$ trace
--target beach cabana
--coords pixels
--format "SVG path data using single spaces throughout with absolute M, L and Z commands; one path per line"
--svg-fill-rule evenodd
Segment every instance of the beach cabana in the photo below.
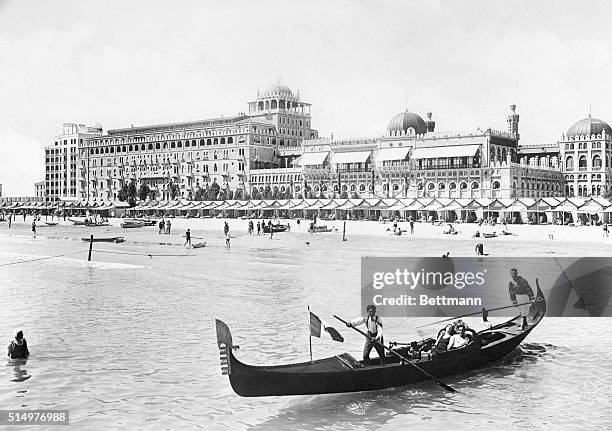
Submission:
M 592 224 L 608 223 L 610 213 L 605 211 L 612 205 L 610 202 L 603 198 L 592 197 L 581 206 L 578 209 L 578 217 L 583 219 Z
M 561 218 L 563 224 L 576 224 L 578 221 L 578 208 L 586 202 L 582 199 L 574 197 L 568 197 L 563 200 L 554 208 L 554 212 L 558 214 Z

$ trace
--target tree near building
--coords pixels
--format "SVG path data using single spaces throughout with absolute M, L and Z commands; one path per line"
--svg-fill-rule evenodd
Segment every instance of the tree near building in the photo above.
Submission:
M 129 185 L 128 188 L 127 192 L 128 198 L 127 200 L 130 207 L 134 207 L 136 204 L 136 200 L 138 196 L 138 194 L 135 180 L 132 180 Z
M 180 195 L 180 187 L 172 181 L 171 181 L 168 186 L 168 191 L 171 199 L 175 199 L 176 197 Z
M 207 195 L 208 200 L 217 200 L 220 190 L 220 186 L 215 182 L 213 182 L 208 189 L 208 197 Z
M 202 201 L 204 198 L 204 190 L 201 186 L 197 185 L 196 190 L 194 198 L 197 201 Z
M 124 202 L 128 200 L 128 185 L 125 183 L 123 183 L 120 190 L 119 191 L 117 197 L 120 201 Z
M 150 189 L 148 185 L 144 183 L 142 183 L 139 188 L 138 191 L 138 196 L 141 201 L 143 201 L 147 199 L 147 198 L 150 194 Z

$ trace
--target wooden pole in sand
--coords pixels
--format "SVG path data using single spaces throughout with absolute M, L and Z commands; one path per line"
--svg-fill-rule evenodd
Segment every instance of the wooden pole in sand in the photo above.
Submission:
M 91 261 L 91 257 L 93 244 L 93 235 L 94 234 L 90 235 L 89 250 L 88 257 L 88 261 Z
M 344 221 L 343 226 L 343 241 L 346 241 L 345 235 L 346 231 L 346 221 Z

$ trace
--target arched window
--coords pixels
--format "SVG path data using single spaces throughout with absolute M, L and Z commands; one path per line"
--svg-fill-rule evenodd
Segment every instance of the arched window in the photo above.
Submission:
M 579 159 L 579 169 L 583 169 L 582 168 L 586 169 L 587 165 L 587 159 L 585 155 L 581 155 Z
M 359 188 L 360 193 L 361 192 L 364 192 L 366 188 L 364 184 L 361 184 Z
M 593 169 L 601 169 L 602 165 L 602 160 L 600 156 L 598 155 L 594 155 L 592 163 Z
M 500 189 L 500 183 L 498 181 L 494 181 L 492 185 L 492 188 L 498 190 L 496 189 Z
M 475 181 L 471 183 L 471 188 L 474 189 L 478 189 L 479 187 L 479 183 Z
M 455 182 L 451 182 L 450 184 L 449 182 L 449 188 L 450 190 L 454 190 L 458 187 L 457 186 Z
M 352 192 L 355 192 L 356 191 L 356 187 L 355 184 L 352 184 L 350 189 L 351 189 Z
M 441 190 L 445 190 L 446 186 L 446 184 L 442 182 L 438 184 L 438 189 Z
M 430 190 L 434 190 L 435 188 L 435 184 L 433 183 L 428 183 L 427 189 Z
M 462 190 L 466 190 L 467 188 L 467 183 L 465 182 L 461 182 L 460 185 L 460 189 Z
M 156 143 L 155 145 L 155 149 L 157 150 L 161 149 L 160 144 L 161 143 Z
M 392 187 L 393 191 L 398 191 L 400 187 L 398 183 L 394 183 Z
M 170 147 L 172 149 L 176 148 L 176 144 L 175 142 L 171 142 Z
M 574 163 L 573 158 L 572 156 L 568 156 L 566 159 L 566 170 L 573 170 L 574 168 Z

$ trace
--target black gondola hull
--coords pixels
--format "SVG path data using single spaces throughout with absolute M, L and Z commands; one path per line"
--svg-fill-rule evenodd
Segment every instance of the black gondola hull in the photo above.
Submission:
M 307 395 L 366 391 L 405 386 L 427 380 L 430 378 L 409 364 L 402 364 L 393 356 L 386 356 L 384 365 L 365 365 L 346 354 L 324 359 L 296 364 L 269 366 L 255 366 L 244 364 L 233 355 L 232 337 L 228 327 L 217 319 L 217 335 L 224 374 L 228 374 L 232 388 L 238 395 L 246 397 L 292 395 Z M 514 318 L 490 330 L 481 331 L 478 335 L 477 339 L 464 348 L 449 351 L 432 357 L 426 356 L 412 362 L 433 376 L 440 378 L 463 373 L 483 366 L 501 359 L 513 351 L 537 325 L 545 315 L 546 303 L 538 287 L 538 300 L 532 306 L 528 319 L 528 327 L 524 330 L 520 329 L 521 319 Z

